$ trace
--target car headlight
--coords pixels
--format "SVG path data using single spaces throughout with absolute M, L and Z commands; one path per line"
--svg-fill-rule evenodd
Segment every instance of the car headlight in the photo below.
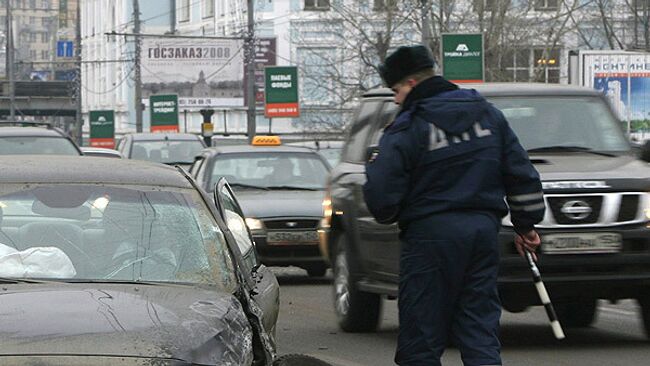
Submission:
M 247 227 L 252 231 L 256 231 L 263 230 L 264 226 L 263 221 L 255 218 L 247 218 L 245 219 Z

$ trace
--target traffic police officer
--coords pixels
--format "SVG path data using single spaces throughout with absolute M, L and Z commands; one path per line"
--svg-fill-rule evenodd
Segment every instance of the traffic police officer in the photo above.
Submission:
M 474 90 L 462 89 L 433 73 L 433 59 L 423 46 L 399 47 L 380 67 L 381 78 L 395 93 L 395 100 L 401 107 L 399 114 L 385 130 L 378 146 L 366 163 L 367 181 L 364 187 L 364 197 L 373 216 L 381 223 L 399 222 L 401 243 L 399 297 L 400 328 L 395 362 L 400 365 L 440 365 L 440 358 L 448 342 L 456 343 L 466 366 L 501 365 L 498 331 L 501 308 L 497 290 L 499 251 L 497 237 L 502 217 L 510 212 L 515 231 L 515 245 L 521 255 L 525 249 L 533 252 L 539 244 L 539 237 L 533 227 L 543 218 L 545 208 L 539 176 L 503 115 Z

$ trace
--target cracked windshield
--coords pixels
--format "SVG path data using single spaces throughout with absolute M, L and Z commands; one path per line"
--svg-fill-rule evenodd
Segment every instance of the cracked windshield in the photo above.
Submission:
M 227 286 L 234 280 L 230 277 L 231 263 L 225 249 L 225 240 L 197 193 L 190 191 L 163 191 L 158 189 L 133 186 L 31 185 L 27 186 L 2 187 L 0 191 L 0 256 L 0 277 L 52 279 L 66 281 L 148 281 Z

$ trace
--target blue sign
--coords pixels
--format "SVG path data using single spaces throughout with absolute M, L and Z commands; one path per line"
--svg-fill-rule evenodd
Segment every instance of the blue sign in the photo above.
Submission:
M 72 41 L 57 41 L 57 57 L 73 57 L 74 46 Z

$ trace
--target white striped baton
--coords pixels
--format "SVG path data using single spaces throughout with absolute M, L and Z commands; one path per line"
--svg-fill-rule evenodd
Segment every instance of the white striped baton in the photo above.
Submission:
M 551 301 L 541 277 L 540 272 L 530 252 L 526 250 L 526 257 L 530 266 L 536 288 L 541 301 L 544 306 L 555 337 L 560 340 L 565 338 L 564 332 L 558 319 Z

